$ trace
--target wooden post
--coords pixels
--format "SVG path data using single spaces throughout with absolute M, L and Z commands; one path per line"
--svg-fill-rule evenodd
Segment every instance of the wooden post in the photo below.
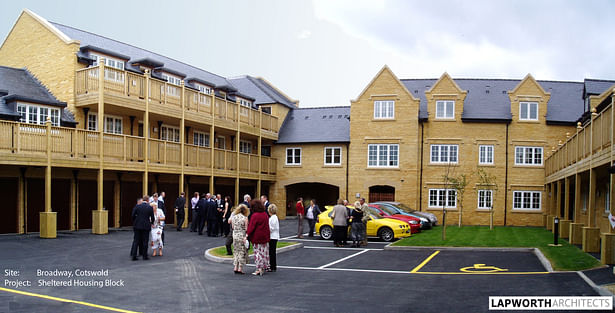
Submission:
M 149 118 L 150 88 L 150 69 L 145 69 L 145 107 L 143 132 L 144 138 L 144 150 L 145 148 L 144 157 L 144 170 L 142 182 L 143 182 L 142 191 L 143 195 L 149 194 L 148 189 L 148 179 L 149 155 L 150 151 L 149 146 Z
M 78 207 L 77 200 L 78 202 L 77 190 L 78 170 L 73 170 L 73 175 L 71 178 L 70 182 L 71 186 L 70 193 L 70 219 L 70 230 L 76 230 L 77 212 L 77 205 Z
M 101 57 L 99 59 L 99 71 L 98 78 L 99 82 L 98 99 L 98 112 L 97 121 L 99 140 L 98 144 L 99 162 L 97 181 L 97 208 L 92 213 L 92 234 L 108 234 L 108 212 L 102 207 L 104 206 L 103 202 L 104 170 L 104 116 L 105 111 L 104 106 L 104 95 L 105 73 L 105 58 Z
M 52 152 L 51 145 L 51 121 L 50 117 L 47 117 L 46 126 L 46 145 L 47 163 L 45 173 L 45 181 L 44 212 L 40 212 L 40 238 L 56 238 L 57 234 L 56 230 L 57 226 L 57 212 L 52 212 L 51 203 L 51 157 Z
M 185 163 L 186 165 L 185 158 L 185 104 L 186 100 L 185 95 L 185 84 L 182 79 L 181 83 L 181 109 L 180 132 L 180 162 L 181 162 L 180 166 L 179 189 L 179 196 L 184 190 L 184 179 Z M 182 225 L 177 225 L 177 216 L 175 216 L 175 222 L 176 227 L 185 227 Z M 190 198 L 186 196 L 186 200 Z M 188 216 L 186 213 L 184 216 Z M 180 208 L 183 210 L 185 208 Z M 198 92 L 197 95 L 198 98 Z M 198 152 L 198 146 L 197 149 Z
M 20 174 L 18 178 L 18 191 L 17 195 L 18 211 L 18 226 L 17 233 L 21 234 L 25 233 L 25 207 L 26 209 L 25 202 L 25 188 L 26 180 L 25 173 L 27 169 L 26 167 L 20 167 Z

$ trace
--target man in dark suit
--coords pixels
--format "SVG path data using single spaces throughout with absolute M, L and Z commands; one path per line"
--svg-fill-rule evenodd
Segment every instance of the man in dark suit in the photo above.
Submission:
M 206 196 L 207 210 L 207 233 L 209 237 L 213 237 L 217 236 L 216 232 L 217 228 L 217 204 L 215 200 L 211 198 L 211 194 L 207 192 Z
M 182 225 L 184 221 L 185 215 L 185 207 L 186 201 L 184 192 L 181 192 L 180 196 L 176 199 L 175 204 L 175 208 L 177 219 L 176 226 L 177 224 L 177 231 L 182 231 Z
M 204 198 L 200 198 L 197 203 L 195 207 L 197 212 L 196 216 L 197 220 L 198 232 L 199 235 L 203 235 L 203 229 L 205 225 L 205 221 L 207 217 L 207 200 Z
M 215 233 L 216 235 L 223 236 L 223 220 L 224 202 L 222 199 L 221 194 L 217 194 L 215 200 L 216 205 L 217 209 L 217 217 Z
M 146 194 L 133 209 L 132 213 L 134 237 L 131 252 L 132 260 L 137 261 L 137 253 L 141 254 L 144 260 L 148 260 L 147 251 L 147 244 L 151 227 L 155 220 L 153 209 L 148 203 L 149 198 Z

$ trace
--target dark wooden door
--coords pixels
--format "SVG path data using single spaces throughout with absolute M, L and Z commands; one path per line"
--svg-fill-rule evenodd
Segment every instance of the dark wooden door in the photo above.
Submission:
M 0 222 L 0 233 L 15 233 L 19 232 L 18 225 L 18 180 L 14 178 L 0 178 L 0 198 L 3 202 L 1 209 L 2 211 Z

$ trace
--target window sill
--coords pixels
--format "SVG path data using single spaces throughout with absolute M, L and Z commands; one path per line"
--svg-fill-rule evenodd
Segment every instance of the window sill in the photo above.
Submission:
M 474 212 L 490 213 L 491 211 L 490 209 L 484 208 L 478 208 L 474 210 L 476 211 Z M 495 212 L 495 208 L 493 211 Z
M 496 167 L 496 165 L 492 163 L 490 164 L 480 164 L 479 162 L 478 166 L 483 167 Z
M 391 170 L 398 171 L 401 169 L 398 167 L 369 167 L 369 166 L 365 169 L 370 170 Z
M 541 122 L 538 120 L 524 120 L 518 119 L 517 121 L 520 123 L 529 123 L 538 124 Z
M 544 169 L 544 165 L 513 165 L 513 168 L 517 168 L 532 169 Z
M 375 122 L 385 122 L 396 121 L 396 119 L 394 118 L 372 118 L 372 121 Z
M 341 168 L 344 167 L 340 164 L 334 164 L 328 165 L 330 164 L 326 164 L 321 167 L 326 168 Z
M 520 213 L 527 214 L 525 213 L 534 214 L 541 214 L 543 213 L 542 209 L 537 210 L 533 209 L 513 209 L 512 208 L 511 213 Z
M 433 121 L 436 122 L 455 122 L 458 121 L 454 118 L 434 118 Z
M 455 167 L 459 166 L 459 163 L 429 163 L 429 166 L 439 166 L 437 167 L 450 166 Z
M 287 168 L 299 168 L 303 166 L 299 164 L 297 165 L 295 165 L 287 164 L 282 167 Z
M 438 211 L 442 212 L 443 210 L 442 208 L 432 207 L 428 207 L 427 210 L 430 211 Z M 459 210 L 456 208 L 446 208 L 447 212 L 456 212 Z

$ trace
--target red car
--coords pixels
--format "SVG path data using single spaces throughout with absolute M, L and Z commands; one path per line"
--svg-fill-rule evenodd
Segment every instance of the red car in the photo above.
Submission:
M 420 232 L 421 223 L 420 225 L 420 219 L 410 216 L 398 214 L 389 214 L 392 212 L 383 207 L 376 204 L 370 204 L 368 207 L 373 213 L 386 218 L 390 218 L 398 220 L 405 222 L 409 224 L 411 228 L 411 233 L 414 234 Z

